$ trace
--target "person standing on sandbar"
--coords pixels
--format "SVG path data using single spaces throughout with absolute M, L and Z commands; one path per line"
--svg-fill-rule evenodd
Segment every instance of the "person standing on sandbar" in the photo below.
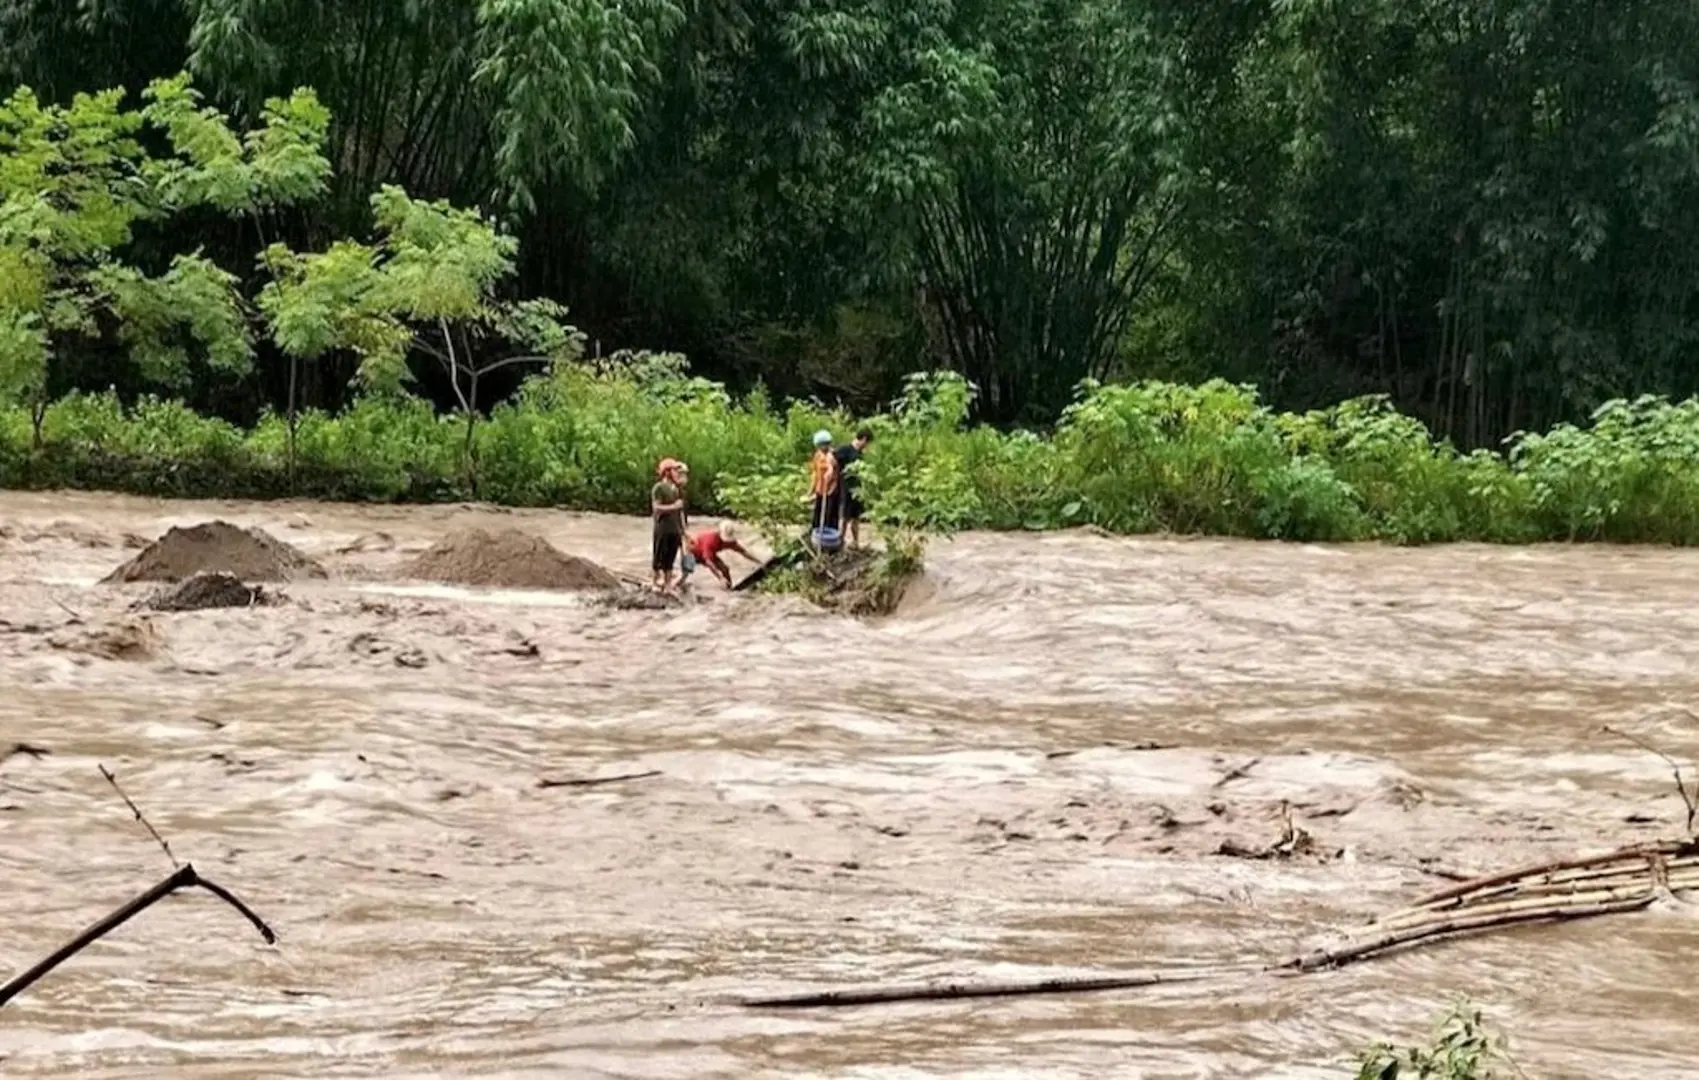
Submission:
M 823 429 L 815 433 L 813 440 L 814 450 L 809 464 L 810 494 L 813 503 L 812 528 L 816 530 L 838 527 L 838 489 L 837 460 L 832 447 L 832 437 L 829 431 Z
M 682 489 L 683 464 L 669 457 L 660 463 L 657 470 L 659 479 L 651 491 L 652 531 L 652 584 L 655 590 L 667 595 L 677 595 L 674 583 L 674 566 L 680 554 L 685 535 L 684 514 L 685 507 Z
M 850 443 L 838 448 L 834 453 L 840 496 L 840 514 L 841 526 L 848 535 L 851 549 L 860 548 L 859 527 L 865 508 L 860 499 L 860 479 L 849 467 L 860 461 L 865 450 L 873 438 L 870 429 L 861 428 Z

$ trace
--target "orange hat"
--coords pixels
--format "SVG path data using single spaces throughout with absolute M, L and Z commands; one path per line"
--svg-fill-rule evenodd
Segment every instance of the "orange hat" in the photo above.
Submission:
M 669 457 L 661 460 L 657 467 L 657 476 L 663 478 L 674 471 L 679 467 L 680 463 L 675 459 Z

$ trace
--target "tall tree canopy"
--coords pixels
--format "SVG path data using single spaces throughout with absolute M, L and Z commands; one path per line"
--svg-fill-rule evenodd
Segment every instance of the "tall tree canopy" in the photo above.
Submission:
M 951 365 L 980 385 L 979 408 L 994 420 L 1052 419 L 1080 379 L 1160 374 L 1254 379 L 1281 406 L 1381 391 L 1458 441 L 1476 445 L 1582 413 L 1616 393 L 1695 391 L 1699 237 L 1699 8 L 1669 0 L 1330 0 L 555 0 L 0 0 L 0 93 L 26 84 L 45 105 L 70 106 L 73 93 L 142 85 L 183 68 L 247 126 L 259 125 L 265 101 L 311 86 L 332 114 L 325 196 L 244 224 L 213 213 L 190 221 L 222 264 L 280 238 L 303 250 L 370 231 L 372 195 L 387 184 L 499 216 L 521 241 L 512 289 L 569 303 L 592 343 L 683 349 L 710 373 L 794 390 L 885 397 L 906 369 Z M 306 387 L 309 399 L 334 404 L 352 369 Z

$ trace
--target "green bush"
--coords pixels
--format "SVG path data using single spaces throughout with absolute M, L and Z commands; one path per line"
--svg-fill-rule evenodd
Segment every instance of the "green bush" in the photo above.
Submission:
M 70 394 L 47 407 L 38 449 L 26 406 L 0 406 L 0 486 L 113 489 L 155 495 L 266 498 L 288 495 L 383 501 L 466 499 L 476 495 L 497 503 L 642 513 L 658 459 L 675 456 L 690 463 L 692 507 L 791 526 L 806 521 L 804 466 L 814 431 L 825 427 L 841 442 L 863 423 L 876 433 L 863 467 L 867 500 L 891 527 L 925 534 L 964 528 L 1045 529 L 1088 524 L 1121 533 L 1163 531 L 1316 541 L 1375 539 L 1394 542 L 1582 540 L 1692 544 L 1699 538 L 1699 401 L 1617 400 L 1599 408 L 1591 425 L 1514 436 L 1506 453 L 1460 454 L 1378 396 L 1302 414 L 1272 412 L 1251 388 L 1213 381 L 1196 386 L 1157 382 L 1084 387 L 1050 436 L 969 424 L 974 389 L 957 375 L 917 374 L 885 414 L 861 420 L 809 402 L 776 405 L 760 390 L 738 400 L 717 384 L 691 376 L 678 356 L 629 354 L 598 364 L 559 364 L 529 380 L 515 399 L 494 409 L 467 449 L 464 423 L 408 396 L 371 395 L 338 415 L 301 414 L 294 474 L 288 469 L 286 422 L 268 414 L 249 432 L 151 396 L 124 408 L 114 395 Z
M 1490 1028 L 1480 1010 L 1462 998 L 1455 1000 L 1436 1024 L 1429 1045 L 1399 1048 L 1383 1043 L 1370 1048 L 1359 1055 L 1358 1080 L 1506 1080 L 1525 1076 L 1509 1057 L 1505 1037 Z

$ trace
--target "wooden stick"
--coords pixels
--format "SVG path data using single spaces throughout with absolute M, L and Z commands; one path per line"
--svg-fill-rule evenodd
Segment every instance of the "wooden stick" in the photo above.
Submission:
M 268 944 L 276 943 L 276 935 L 263 920 L 229 891 L 200 877 L 191 864 L 182 864 L 168 877 L 88 927 L 43 960 L 13 978 L 0 988 L 0 1008 L 24 990 L 92 943 L 179 889 L 201 886 L 232 905 L 254 924 Z
M 1175 971 L 1058 978 L 1028 982 L 922 984 L 861 988 L 742 1000 L 745 1007 L 805 1008 L 1105 991 L 1261 973 L 1294 975 L 1343 966 L 1395 950 L 1462 935 L 1533 923 L 1566 921 L 1641 910 L 1662 895 L 1661 889 L 1699 888 L 1699 843 L 1690 840 L 1636 845 L 1601 854 L 1532 865 L 1504 873 L 1475 878 L 1425 896 L 1414 905 L 1372 922 L 1373 934 L 1267 966 L 1224 966 Z
M 250 921 L 268 945 L 276 943 L 277 937 L 272 928 L 255 912 L 230 890 L 208 879 L 196 876 L 196 884 L 228 903 Z
M 1371 937 L 1313 951 L 1278 964 L 1256 967 L 1226 966 L 1171 972 L 1145 972 L 1136 974 L 1059 978 L 1030 982 L 917 984 L 853 989 L 742 1000 L 745 1007 L 806 1008 L 1106 991 L 1261 973 L 1302 974 L 1357 962 L 1393 950 L 1432 942 L 1438 939 L 1532 923 L 1565 921 L 1644 909 L 1657 898 L 1648 878 L 1648 884 L 1633 883 L 1555 897 L 1534 896 L 1506 900 L 1442 917 L 1433 910 L 1406 909 L 1375 925 L 1378 932 Z
M 1644 908 L 1654 897 L 1650 894 L 1625 900 L 1603 901 L 1583 906 L 1545 907 L 1475 918 L 1454 918 L 1386 934 L 1330 949 L 1320 949 L 1279 964 L 1259 967 L 1227 966 L 1176 972 L 1148 972 L 1122 975 L 1059 978 L 1029 982 L 920 984 L 864 988 L 742 1000 L 739 1004 L 753 1008 L 803 1008 L 838 1007 L 920 1001 L 944 1001 L 999 997 L 1095 992 L 1210 980 L 1235 975 L 1267 973 L 1305 973 L 1342 966 L 1401 947 L 1480 930 L 1544 921 L 1564 921 Z
M 140 822 L 162 849 L 174 867 L 180 865 L 165 840 L 146 818 L 138 807 L 123 790 L 118 783 L 115 775 L 100 763 L 99 771 L 133 813 L 136 820 Z
M 599 777 L 563 779 L 555 779 L 543 778 L 538 781 L 537 788 L 544 789 L 564 787 L 583 788 L 616 783 L 624 781 L 652 778 L 662 775 L 660 769 L 641 772 Z
M 946 1001 L 1059 993 L 1083 993 L 1200 981 L 1236 974 L 1253 973 L 1261 969 L 1228 967 L 1193 971 L 1132 973 L 1121 975 L 1055 978 L 1031 982 L 913 984 L 747 999 L 738 1003 L 750 1008 L 806 1008 L 879 1004 L 920 1001 Z
M 1606 724 L 1601 730 L 1630 742 L 1660 758 L 1671 767 L 1677 792 L 1686 810 L 1686 833 L 1691 840 L 1695 834 L 1695 821 L 1699 814 L 1699 804 L 1694 793 L 1690 793 L 1686 785 L 1679 763 L 1656 747 L 1632 734 Z

